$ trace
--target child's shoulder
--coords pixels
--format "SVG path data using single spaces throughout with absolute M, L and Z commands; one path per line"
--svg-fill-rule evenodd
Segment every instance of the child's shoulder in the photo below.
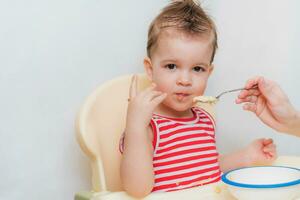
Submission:
M 215 126 L 215 122 L 214 113 L 212 113 L 209 111 L 203 108 L 197 107 L 192 107 L 192 109 L 199 117 L 201 122 L 201 117 L 202 119 L 204 118 L 209 119 Z
M 198 114 L 201 114 L 206 115 L 207 113 L 205 110 L 199 107 L 194 107 L 190 108 L 193 109 L 191 110 Z
M 195 106 L 191 108 L 195 111 L 193 112 L 199 113 L 203 115 L 207 115 L 212 118 L 215 119 L 215 113 L 214 108 L 208 107 L 201 107 Z

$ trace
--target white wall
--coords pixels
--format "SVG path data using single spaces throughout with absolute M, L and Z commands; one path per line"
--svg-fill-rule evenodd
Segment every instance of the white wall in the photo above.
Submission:
M 211 79 L 207 93 L 212 94 L 216 94 L 224 90 L 232 88 L 238 88 L 244 85 L 245 80 L 256 75 L 263 75 L 280 83 L 282 87 L 288 94 L 295 107 L 300 108 L 300 95 L 297 89 L 300 85 L 299 75 L 300 57 L 299 59 L 300 42 L 299 38 L 300 28 L 299 13 L 296 12 L 300 7 L 300 1 L 258 0 L 244 1 L 230 0 L 215 2 L 213 11 L 213 15 L 216 21 L 219 33 L 219 50 L 216 58 L 215 71 Z M 278 133 L 262 124 L 252 113 L 243 112 L 241 107 L 234 104 L 235 95 L 228 95 L 223 97 L 217 107 L 218 119 L 218 146 L 221 151 L 227 152 L 246 145 L 250 140 L 260 137 L 272 137 L 277 144 L 278 148 L 280 154 L 291 154 L 300 155 L 299 139 Z
M 83 100 L 97 85 L 118 75 L 142 71 L 142 59 L 145 53 L 147 27 L 151 20 L 168 1 L 113 0 L 109 1 L 83 0 L 26 0 L 0 1 L 0 89 L 1 93 L 0 104 L 0 178 L 0 198 L 12 200 L 27 199 L 72 199 L 76 191 L 90 189 L 90 171 L 88 161 L 79 148 L 74 137 L 74 118 Z M 218 26 L 220 39 L 220 48 L 217 55 L 215 71 L 210 81 L 207 94 L 212 95 L 224 90 L 242 86 L 247 78 L 257 74 L 262 74 L 279 82 L 289 95 L 293 103 L 300 109 L 299 94 L 296 90 L 300 85 L 300 81 L 296 78 L 299 73 L 300 59 L 298 55 L 300 42 L 297 36 L 300 32 L 299 15 L 296 10 L 300 5 L 297 1 L 266 1 L 252 0 L 244 1 L 232 0 L 220 1 L 205 1 L 205 6 L 214 18 Z M 280 154 L 293 154 L 300 155 L 299 139 L 278 134 L 263 125 L 250 113 L 243 112 L 241 108 L 233 103 L 234 95 L 228 95 L 223 98 L 218 106 L 218 139 L 219 147 L 222 152 L 227 152 L 246 144 L 252 139 L 258 137 L 273 137 L 278 144 Z

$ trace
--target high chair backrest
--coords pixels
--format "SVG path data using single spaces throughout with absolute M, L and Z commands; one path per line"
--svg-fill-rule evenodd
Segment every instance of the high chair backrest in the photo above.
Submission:
M 77 137 L 79 143 L 82 149 L 85 153 L 90 158 L 92 167 L 92 183 L 94 191 L 108 191 L 112 192 L 117 191 L 122 191 L 119 168 L 121 159 L 121 154 L 119 150 L 119 141 L 124 130 L 125 126 L 127 106 L 128 104 L 129 91 L 132 75 L 119 77 L 105 83 L 97 88 L 85 101 L 78 115 L 76 123 Z M 151 84 L 144 73 L 138 76 L 138 82 L 139 90 L 142 90 Z M 213 109 L 209 106 L 204 109 L 211 113 Z

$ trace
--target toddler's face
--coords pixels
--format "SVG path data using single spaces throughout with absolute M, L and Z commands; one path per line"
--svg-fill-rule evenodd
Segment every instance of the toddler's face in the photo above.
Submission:
M 166 106 L 176 111 L 185 111 L 191 108 L 193 104 L 193 98 L 203 94 L 207 83 L 208 78 L 213 68 L 210 63 L 210 61 L 212 54 L 212 48 L 210 36 L 204 37 L 196 37 L 188 36 L 182 33 L 170 32 L 168 31 L 161 34 L 156 47 L 153 52 L 151 60 L 146 58 L 144 63 L 146 71 L 151 80 L 157 85 L 157 90 L 164 92 L 168 94 L 165 100 L 163 101 L 162 106 Z

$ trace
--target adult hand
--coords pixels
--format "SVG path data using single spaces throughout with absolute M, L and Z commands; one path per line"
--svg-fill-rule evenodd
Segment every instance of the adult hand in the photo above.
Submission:
M 300 115 L 297 111 L 291 104 L 287 96 L 276 82 L 268 80 L 263 77 L 255 77 L 247 81 L 245 88 L 250 90 L 245 90 L 241 91 L 236 100 L 237 105 L 244 102 L 243 109 L 250 111 L 254 113 L 260 118 L 262 122 L 274 129 L 278 131 L 292 134 L 300 136 Z M 255 85 L 258 85 L 257 89 L 249 89 Z

